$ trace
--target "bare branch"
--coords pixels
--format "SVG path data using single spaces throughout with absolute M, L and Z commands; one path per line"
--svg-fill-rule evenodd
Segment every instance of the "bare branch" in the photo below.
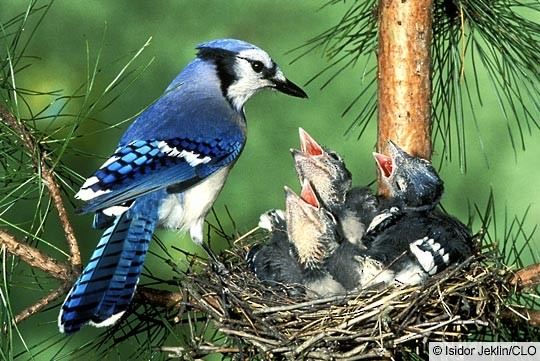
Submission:
M 22 311 L 14 318 L 14 322 L 17 324 L 36 313 L 40 311 L 49 304 L 64 295 L 70 289 L 70 285 L 66 282 L 56 290 L 41 299 L 33 305 L 27 308 Z
M 518 321 L 526 322 L 529 326 L 536 327 L 540 327 L 540 311 L 531 309 L 514 306 L 515 307 L 508 307 L 501 312 L 501 318 L 511 322 L 520 322 Z
M 49 274 L 50 275 L 55 278 L 65 282 L 71 279 L 71 272 L 68 267 L 64 264 L 44 254 L 35 248 L 18 241 L 12 236 L 0 230 L 0 242 L 10 254 L 17 256 L 26 263 Z
M 61 196 L 59 186 L 54 180 L 53 171 L 42 164 L 42 176 L 44 181 L 48 188 L 58 213 L 59 217 L 70 251 L 70 261 L 72 269 L 74 275 L 78 276 L 81 272 L 82 264 L 80 252 L 73 228 L 69 219 L 63 202 Z
M 540 285 L 540 264 L 534 264 L 526 267 L 515 272 L 514 277 L 509 281 L 513 285 L 517 285 L 519 289 L 523 289 L 528 287 L 532 287 Z
M 134 296 L 134 302 L 141 304 L 145 303 L 149 303 L 155 306 L 159 307 L 172 308 L 182 308 L 181 301 L 184 299 L 185 295 L 183 292 L 172 292 L 164 290 L 160 290 L 147 287 L 138 287 L 136 292 Z

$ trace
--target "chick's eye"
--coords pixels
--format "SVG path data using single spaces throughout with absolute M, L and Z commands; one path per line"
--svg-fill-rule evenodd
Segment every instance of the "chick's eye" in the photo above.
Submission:
M 331 151 L 327 153 L 329 154 L 328 155 L 333 159 L 337 161 L 341 161 L 341 159 L 339 155 L 336 153 Z
M 257 73 L 259 73 L 263 70 L 264 66 L 262 62 L 258 61 L 251 61 L 251 66 L 253 70 Z
M 401 191 L 405 190 L 407 187 L 407 185 L 404 179 L 400 178 L 398 178 L 395 183 L 398 190 Z

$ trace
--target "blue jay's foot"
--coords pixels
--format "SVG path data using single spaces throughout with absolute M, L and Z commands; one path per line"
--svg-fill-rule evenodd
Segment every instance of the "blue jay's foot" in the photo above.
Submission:
M 366 234 L 370 233 L 384 229 L 394 222 L 399 218 L 402 213 L 398 207 L 392 207 L 384 210 L 373 218 L 366 231 Z
M 270 232 L 281 231 L 286 231 L 286 227 L 285 214 L 283 210 L 273 209 L 261 214 L 258 225 L 261 228 L 265 229 Z
M 223 263 L 219 260 L 217 256 L 212 250 L 206 243 L 201 243 L 201 245 L 206 252 L 210 258 L 210 264 L 214 272 L 219 275 L 225 275 L 229 273 L 229 271 Z
M 384 264 L 370 257 L 366 256 L 356 256 L 355 258 L 359 265 L 358 271 L 360 275 L 359 286 L 360 287 L 364 288 L 377 285 L 382 283 L 386 284 L 390 284 L 394 279 L 394 273 L 391 271 L 385 268 Z
M 440 243 L 435 242 L 433 239 L 425 237 L 410 244 L 410 249 L 411 251 L 417 259 L 424 271 L 430 275 L 434 275 L 444 269 L 449 265 L 450 257 L 449 253 L 446 253 L 444 248 L 442 248 Z

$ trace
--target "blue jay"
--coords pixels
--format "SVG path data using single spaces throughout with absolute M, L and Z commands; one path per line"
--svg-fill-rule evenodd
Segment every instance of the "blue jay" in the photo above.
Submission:
M 197 45 L 197 57 L 173 80 L 162 97 L 142 113 L 124 133 L 115 152 L 83 185 L 75 197 L 86 202 L 81 212 L 96 212 L 94 226 L 106 229 L 88 264 L 66 298 L 59 315 L 59 331 L 69 334 L 88 324 L 100 327 L 114 324 L 124 313 L 133 296 L 140 275 L 150 239 L 157 226 L 181 230 L 189 230 L 192 240 L 210 250 L 203 243 L 203 226 L 205 217 L 221 191 L 230 170 L 243 150 L 246 140 L 245 102 L 261 89 L 270 88 L 295 97 L 307 98 L 305 92 L 287 79 L 279 67 L 266 52 L 246 42 L 232 39 L 220 39 Z
M 246 256 L 248 268 L 253 271 L 261 282 L 269 286 L 286 291 L 290 296 L 303 293 L 302 283 L 303 279 L 303 271 L 296 257 L 293 252 L 293 246 L 289 240 L 284 211 L 275 209 L 265 212 L 260 216 L 259 227 L 266 229 L 269 233 L 269 238 L 266 244 L 255 244 L 251 246 Z
M 359 260 L 362 286 L 379 282 L 407 284 L 419 284 L 429 276 L 441 271 L 450 265 L 464 259 L 472 254 L 470 241 L 472 236 L 470 230 L 458 220 L 444 213 L 436 208 L 444 192 L 444 184 L 429 161 L 410 155 L 390 141 L 388 145 L 390 156 L 374 153 L 383 180 L 388 186 L 391 194 L 390 198 L 380 200 L 379 209 L 382 209 L 369 225 L 364 240 L 368 248 Z
M 352 177 L 341 156 L 334 151 L 322 147 L 304 130 L 299 128 L 301 151 L 291 149 L 293 156 L 296 170 L 301 182 L 306 180 L 313 186 L 314 190 L 324 207 L 328 209 L 335 217 L 338 223 L 338 231 L 345 239 L 363 249 L 362 240 L 365 230 L 377 212 L 377 199 L 369 187 L 352 187 Z
M 325 260 L 338 246 L 335 219 L 320 203 L 310 184 L 305 181 L 300 196 L 286 186 L 286 209 L 285 214 L 273 211 L 263 214 L 259 224 L 270 231 L 270 238 L 267 244 L 263 245 L 258 244 L 251 247 L 247 257 L 248 265 L 262 282 L 271 286 L 278 285 L 292 293 L 299 293 L 298 285 L 310 296 L 318 297 L 343 293 L 344 289 L 329 273 L 324 267 Z
M 294 253 L 303 272 L 302 283 L 308 291 L 309 296 L 322 297 L 340 294 L 346 292 L 343 287 L 328 271 L 325 267 L 326 260 L 339 246 L 336 220 L 330 212 L 322 205 L 309 182 L 304 180 L 300 197 L 286 186 L 286 217 L 288 237 L 293 246 Z

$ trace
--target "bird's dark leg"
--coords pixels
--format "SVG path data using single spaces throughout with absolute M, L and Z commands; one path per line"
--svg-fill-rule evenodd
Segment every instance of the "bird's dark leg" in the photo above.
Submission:
M 221 275 L 228 274 L 229 271 L 227 269 L 225 265 L 221 262 L 217 256 L 212 250 L 209 245 L 204 242 L 200 244 L 210 258 L 211 264 L 211 266 L 214 272 Z

